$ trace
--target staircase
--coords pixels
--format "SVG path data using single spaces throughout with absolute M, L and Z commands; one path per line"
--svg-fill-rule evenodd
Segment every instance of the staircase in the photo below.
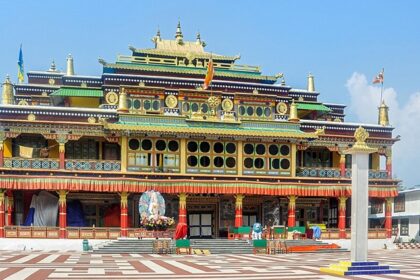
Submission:
M 192 239 L 191 242 L 191 246 L 193 249 L 210 250 L 211 254 L 252 254 L 253 252 L 252 240 L 246 241 L 248 240 L 241 240 L 219 239 Z
M 137 239 L 125 239 L 121 238 L 121 239 L 111 241 L 93 250 L 93 253 L 99 254 L 103 254 L 110 253 L 110 254 L 117 253 L 115 254 L 124 253 L 150 254 L 154 253 L 153 252 L 153 240 Z
M 213 254 L 253 254 L 253 249 L 252 240 L 209 239 L 191 239 L 191 245 L 192 249 L 209 250 Z M 122 238 L 104 244 L 93 250 L 93 253 L 102 254 L 111 253 L 126 253 L 149 254 L 153 253 L 153 240 L 141 239 L 122 239 Z M 337 245 L 313 240 L 306 239 L 302 240 L 286 240 L 285 242 L 289 253 L 326 253 L 347 251 L 346 249 L 342 249 Z M 175 241 L 172 240 L 173 252 L 175 252 Z

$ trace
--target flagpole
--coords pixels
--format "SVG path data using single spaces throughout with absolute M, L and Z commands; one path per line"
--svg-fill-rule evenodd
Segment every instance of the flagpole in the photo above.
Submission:
M 379 106 L 382 104 L 383 100 L 383 91 L 384 85 L 383 87 L 384 81 L 384 67 L 382 70 L 382 74 L 381 89 L 380 102 Z

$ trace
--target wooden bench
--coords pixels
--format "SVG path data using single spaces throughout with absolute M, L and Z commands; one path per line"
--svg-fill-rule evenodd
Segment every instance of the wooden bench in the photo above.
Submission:
M 268 243 L 266 239 L 260 239 L 258 240 L 253 240 L 253 253 L 256 254 L 260 252 L 262 252 L 266 254 L 269 254 L 269 250 Z
M 188 239 L 178 239 L 180 240 L 176 240 L 176 254 L 180 254 L 184 252 L 188 253 L 186 254 L 190 254 L 192 253 L 190 240 Z
M 154 240 L 153 243 L 153 252 L 157 254 L 171 254 L 172 252 L 171 241 L 169 240 Z

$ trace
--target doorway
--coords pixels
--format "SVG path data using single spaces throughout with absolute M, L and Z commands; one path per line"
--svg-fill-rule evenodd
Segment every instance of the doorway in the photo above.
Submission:
M 192 213 L 188 214 L 188 224 L 189 234 L 190 238 L 212 238 L 213 233 L 212 226 L 213 214 L 210 212 L 206 213 Z

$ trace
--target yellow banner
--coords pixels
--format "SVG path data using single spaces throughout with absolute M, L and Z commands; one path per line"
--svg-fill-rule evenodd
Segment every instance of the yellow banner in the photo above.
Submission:
M 27 158 L 32 158 L 33 156 L 33 154 L 34 148 L 22 146 L 19 146 L 19 153 L 20 157 Z

